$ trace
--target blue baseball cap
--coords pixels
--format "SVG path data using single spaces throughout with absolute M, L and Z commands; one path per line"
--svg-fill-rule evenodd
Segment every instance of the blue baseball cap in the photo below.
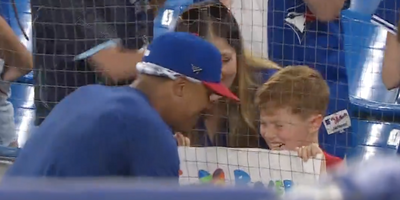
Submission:
M 180 76 L 186 77 L 190 82 L 201 83 L 215 93 L 233 100 L 239 101 L 239 98 L 234 94 L 225 86 L 221 83 L 222 71 L 222 57 L 218 49 L 214 45 L 199 37 L 193 34 L 182 32 L 170 32 L 162 35 L 153 40 L 151 44 L 146 48 L 142 62 L 139 62 L 136 67 L 139 73 L 143 74 L 166 77 L 173 80 Z

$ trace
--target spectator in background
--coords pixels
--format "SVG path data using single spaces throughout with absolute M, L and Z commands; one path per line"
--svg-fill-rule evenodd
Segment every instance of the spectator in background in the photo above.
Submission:
M 400 0 L 382 0 L 378 8 L 375 13 L 372 17 L 372 23 L 379 25 L 386 29 L 388 31 L 387 34 L 385 50 L 382 72 L 382 79 L 384 84 L 388 90 L 394 89 L 400 87 L 400 42 L 398 42 L 397 38 L 400 37 L 397 33 L 398 30 L 397 23 L 399 23 L 399 19 L 400 11 L 399 13 L 400 5 Z
M 329 137 L 335 137 L 334 141 L 347 141 L 349 133 L 343 134 L 332 134 L 350 130 L 349 115 L 338 123 L 330 123 L 333 118 L 334 114 L 339 114 L 343 111 L 347 113 L 348 101 L 348 84 L 344 56 L 342 33 L 339 17 L 341 10 L 347 6 L 348 1 L 344 0 L 268 0 L 268 49 L 269 59 L 277 63 L 282 66 L 297 65 L 307 65 L 319 71 L 327 82 L 331 90 L 330 97 L 330 103 L 327 110 L 328 116 L 323 120 L 325 122 L 320 134 L 320 141 L 329 152 L 344 156 L 346 143 L 342 144 L 343 149 L 339 152 L 340 143 L 334 146 L 325 145 Z
M 36 118 L 36 125 L 40 125 L 43 120 L 57 103 L 80 86 L 97 83 L 103 83 L 111 85 L 122 85 L 129 84 L 136 74 L 135 66 L 142 58 L 143 52 L 138 51 L 144 44 L 142 36 L 147 35 L 147 31 L 152 29 L 151 18 L 144 17 L 142 22 L 136 15 L 141 10 L 146 11 L 146 5 L 138 4 L 143 1 L 132 4 L 128 0 L 114 1 L 72 0 L 30 0 L 33 22 L 33 36 L 35 43 L 33 50 L 34 58 L 34 65 Z M 89 49 L 111 39 L 117 41 L 111 48 L 103 49 L 86 60 L 72 61 L 75 56 Z
M 17 147 L 18 143 L 14 121 L 14 112 L 13 105 L 7 100 L 10 96 L 11 91 L 10 86 L 10 82 L 14 81 L 30 72 L 32 69 L 32 57 L 30 53 L 15 34 L 4 18 L 0 17 L 0 56 L 1 60 L 0 65 L 0 145 L 13 147 Z

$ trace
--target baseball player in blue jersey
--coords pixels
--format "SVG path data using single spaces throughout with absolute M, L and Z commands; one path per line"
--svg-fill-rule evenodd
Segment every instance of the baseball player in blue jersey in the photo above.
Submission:
M 209 106 L 215 94 L 235 100 L 239 99 L 220 83 L 222 63 L 222 57 L 218 49 L 210 43 L 192 34 L 180 32 L 164 34 L 153 41 L 145 52 L 143 60 L 137 65 L 138 77 L 131 86 L 115 87 L 96 85 L 85 86 L 78 89 L 59 103 L 44 121 L 24 147 L 15 162 L 5 176 L 19 177 L 88 177 L 111 176 L 156 177 L 174 177 L 177 181 L 180 161 L 178 155 L 177 144 L 173 131 L 190 131 L 195 124 L 200 113 Z

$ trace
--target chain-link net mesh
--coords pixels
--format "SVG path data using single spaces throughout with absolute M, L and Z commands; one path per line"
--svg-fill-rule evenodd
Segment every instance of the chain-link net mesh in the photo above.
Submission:
M 350 9 L 349 1 L 343 6 L 343 16 L 333 17 L 329 23 L 318 20 L 317 16 L 301 1 L 277 0 L 262 1 L 258 0 L 238 0 L 226 1 L 227 7 L 219 5 L 198 6 L 185 13 L 188 3 L 174 1 L 80 0 L 1 1 L 1 14 L 33 56 L 33 72 L 18 79 L 0 82 L 0 91 L 3 96 L 0 103 L 0 119 L 15 119 L 15 127 L 12 132 L 0 130 L 0 139 L 18 136 L 19 145 L 23 146 L 28 137 L 62 99 L 79 87 L 90 84 L 129 85 L 135 77 L 135 70 L 119 73 L 119 78 L 111 78 L 98 68 L 98 64 L 91 59 L 73 60 L 76 56 L 110 40 L 119 41 L 120 50 L 127 54 L 146 46 L 157 35 L 173 26 L 173 30 L 192 32 L 212 42 L 222 51 L 225 70 L 222 78 L 242 100 L 240 105 L 230 102 L 222 101 L 215 105 L 213 110 L 202 116 L 194 130 L 183 135 L 189 137 L 192 147 L 179 147 L 181 162 L 181 183 L 249 184 L 275 188 L 278 193 L 283 193 L 294 185 L 313 184 L 321 174 L 347 156 L 368 158 L 372 155 L 395 153 L 399 142 L 398 125 L 396 121 L 398 90 L 387 92 L 380 77 L 387 30 L 376 25 L 376 20 L 388 25 L 387 10 L 397 19 L 396 4 L 381 3 L 375 15 L 371 18 L 376 9 L 367 14 L 366 9 Z M 309 119 L 322 127 L 313 132 L 292 120 L 292 115 L 283 113 L 288 106 L 307 104 L 289 104 L 301 102 L 305 95 L 316 95 L 315 99 L 320 99 L 324 92 L 313 94 L 306 93 L 313 88 L 301 88 L 302 82 L 295 82 L 302 72 L 288 77 L 293 83 L 284 93 L 301 93 L 303 98 L 291 101 L 274 102 L 273 96 L 262 103 L 271 107 L 260 107 L 254 104 L 257 88 L 272 76 L 277 80 L 284 75 L 276 74 L 277 66 L 306 65 L 320 73 L 330 89 L 329 102 L 318 117 L 314 118 L 300 114 L 302 123 Z M 310 146 L 317 142 L 325 155 L 303 163 L 298 152 L 288 152 L 296 147 Z M 115 67 L 131 59 L 123 60 L 102 56 L 111 59 Z M 14 157 L 17 151 L 5 148 L 5 157 Z M 6 59 L 4 74 L 12 67 Z M 134 69 L 134 62 L 131 63 L 126 69 Z M 311 134 L 319 135 L 310 141 Z M 317 76 L 304 76 L 314 80 Z M 316 108 L 322 102 L 314 102 Z M 391 34 L 395 31 L 391 25 Z M 179 10 L 176 5 L 183 5 Z M 302 110 L 306 108 L 290 108 Z

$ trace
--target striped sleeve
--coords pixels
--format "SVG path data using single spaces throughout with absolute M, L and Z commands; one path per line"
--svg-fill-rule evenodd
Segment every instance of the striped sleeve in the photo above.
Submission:
M 384 28 L 388 31 L 394 34 L 397 34 L 397 24 L 399 19 L 400 11 L 399 13 L 400 5 L 400 0 L 382 0 L 377 9 L 375 13 L 372 17 L 371 22 Z

